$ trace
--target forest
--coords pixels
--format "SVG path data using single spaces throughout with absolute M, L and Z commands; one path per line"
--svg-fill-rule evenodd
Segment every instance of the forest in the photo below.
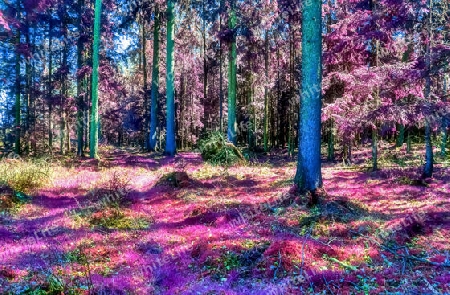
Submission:
M 0 0 L 0 295 L 90 294 L 262 294 L 450 294 L 450 1 L 443 0 Z

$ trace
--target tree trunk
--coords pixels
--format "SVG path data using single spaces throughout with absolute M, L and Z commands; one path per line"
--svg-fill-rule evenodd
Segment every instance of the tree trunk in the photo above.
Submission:
M 229 141 L 236 145 L 237 143 L 237 131 L 236 110 L 237 74 L 237 56 L 236 33 L 235 31 L 236 27 L 235 0 L 231 0 L 229 22 L 229 28 L 232 32 L 233 36 L 229 51 L 229 57 L 228 80 L 228 127 L 227 136 Z
M 223 53 L 222 42 L 219 38 L 219 92 L 219 124 L 220 132 L 223 132 L 223 103 L 224 99 L 223 86 Z M 219 25 L 220 30 L 222 27 L 222 18 L 223 0 L 220 0 L 220 4 Z
M 64 72 L 61 77 L 61 86 L 60 119 L 60 151 L 63 156 L 66 152 L 66 148 L 67 144 L 66 142 L 68 134 L 67 125 L 66 111 L 64 105 L 64 99 L 67 99 L 68 94 L 67 91 L 67 76 Z M 63 48 L 62 67 L 67 67 L 68 52 L 67 37 L 67 28 L 65 16 L 65 7 L 63 7 L 61 16 L 63 35 Z
M 208 73 L 207 56 L 206 37 L 207 39 L 206 32 L 207 34 L 206 27 L 206 20 L 204 17 L 203 22 L 202 34 L 203 42 L 203 108 L 203 121 L 204 123 L 203 130 L 207 130 L 208 128 L 207 123 L 208 125 L 208 113 L 207 115 L 208 107 L 207 109 L 208 104 L 207 95 L 208 97 L 207 91 L 208 93 Z M 203 0 L 202 3 L 203 16 L 205 17 L 205 0 Z
M 175 28 L 174 5 L 174 0 L 167 0 L 167 63 L 166 70 L 167 68 L 166 81 L 167 85 L 166 87 L 167 95 L 166 99 L 167 113 L 166 140 L 165 153 L 170 156 L 174 156 L 176 152 L 175 129 L 175 99 L 174 95 L 175 90 L 174 77 L 175 74 L 174 69 L 174 34 Z
M 15 55 L 16 59 L 15 70 L 15 153 L 20 156 L 21 152 L 21 82 L 20 84 L 21 79 L 20 70 L 21 72 L 20 61 L 21 58 L 19 48 L 21 36 L 20 32 L 20 28 L 17 28 L 16 39 L 16 50 Z M 20 2 L 18 1 L 17 19 L 20 19 Z
M 30 113 L 31 105 L 31 99 L 32 101 L 31 92 L 32 77 L 31 72 L 31 57 L 26 60 L 26 105 L 27 103 L 26 114 L 25 125 L 26 135 L 25 152 L 28 154 L 30 151 L 31 140 L 30 125 L 31 117 L 30 119 L 31 111 Z M 26 42 L 27 46 L 32 49 L 33 47 L 30 43 L 30 33 L 29 16 L 29 12 L 26 15 Z M 31 50 L 31 55 L 33 52 Z
M 146 23 L 144 17 L 142 17 L 142 57 L 143 81 L 144 103 L 144 110 L 143 131 L 143 135 L 144 141 L 143 146 L 144 150 L 149 150 L 149 142 L 147 139 L 149 136 L 149 128 L 148 119 L 149 115 L 148 92 L 147 66 L 146 49 L 146 32 L 145 25 Z
M 157 7 L 155 11 L 154 29 L 153 36 L 153 55 L 152 74 L 151 97 L 150 125 L 149 143 L 149 147 L 151 151 L 155 151 L 157 143 L 158 109 L 159 83 L 159 39 L 160 21 L 159 8 Z
M 402 147 L 404 143 L 405 131 L 405 126 L 402 124 L 397 124 L 396 128 L 398 133 L 397 136 L 396 143 L 396 147 Z
M 77 74 L 77 120 L 76 126 L 77 128 L 77 156 L 83 156 L 83 151 L 84 141 L 83 143 L 84 135 L 84 130 L 85 126 L 84 121 L 84 100 L 82 94 L 81 96 L 82 90 L 82 85 L 81 77 Z M 83 65 L 82 54 L 82 50 L 83 44 L 81 35 L 82 31 L 82 9 L 84 5 L 84 0 L 79 0 L 78 5 L 77 31 L 78 32 L 77 49 L 77 70 L 81 69 Z
M 331 118 L 329 122 L 329 135 L 328 140 L 327 159 L 330 161 L 334 161 L 335 159 L 335 152 L 334 154 L 335 146 L 334 148 L 335 140 L 334 122 L 335 121 Z
M 52 64 L 53 60 L 52 41 L 52 36 L 53 26 L 51 18 L 49 21 L 49 72 L 48 105 L 49 112 L 48 123 L 48 140 L 49 152 L 52 153 L 53 151 L 53 123 L 52 118 L 53 108 L 52 97 L 53 93 L 52 78 L 52 69 L 53 65 Z
M 373 127 L 372 128 L 372 170 L 374 171 L 378 170 L 378 125 L 376 120 Z M 374 40 L 376 41 L 372 42 L 374 46 L 374 62 L 373 66 L 378 68 L 379 64 L 379 49 L 380 45 L 379 40 Z M 375 106 L 376 109 L 378 109 L 380 103 L 379 98 L 379 91 L 378 87 L 377 87 L 374 92 Z M 377 0 L 371 0 L 370 3 L 371 9 L 373 13 L 374 13 L 376 9 L 375 2 Z
M 93 56 L 92 79 L 92 97 L 90 133 L 90 157 L 94 159 L 98 159 L 98 124 L 99 120 L 98 109 L 98 78 L 99 56 L 100 39 L 101 15 L 101 10 L 102 0 L 95 0 L 95 9 L 94 32 L 94 36 L 92 58 Z
M 264 91 L 264 130 L 263 134 L 264 138 L 264 150 L 267 154 L 268 150 L 268 137 L 269 115 L 269 91 L 268 87 L 269 73 L 269 40 L 268 31 L 266 31 L 265 34 L 265 83 L 266 83 Z
M 448 134 L 447 129 L 448 121 L 445 116 L 444 116 L 442 120 L 441 133 L 441 155 L 442 157 L 446 157 L 447 153 L 446 152 L 446 147 L 448 139 Z M 448 90 L 448 78 L 449 80 L 448 74 L 444 74 L 443 81 L 443 92 L 444 102 L 448 101 L 447 100 L 446 98 Z
M 295 175 L 295 181 L 300 191 L 314 191 L 322 187 L 321 160 L 321 95 L 322 71 L 322 2 L 318 0 L 303 0 L 302 39 L 302 70 L 301 99 L 299 115 L 299 150 L 296 177 Z
M 428 32 L 428 41 L 426 47 L 426 65 L 427 71 L 425 83 L 425 99 L 428 100 L 430 99 L 431 87 L 431 59 L 432 33 L 432 20 L 433 0 L 429 0 Z M 432 177 L 433 173 L 433 150 L 431 138 L 431 134 L 432 130 L 428 118 L 425 118 L 425 145 L 426 149 L 425 156 L 425 163 L 422 177 L 427 178 Z

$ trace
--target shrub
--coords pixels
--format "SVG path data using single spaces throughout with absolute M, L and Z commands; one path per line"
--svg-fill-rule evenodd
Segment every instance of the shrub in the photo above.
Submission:
M 182 172 L 176 171 L 164 175 L 158 180 L 157 185 L 168 185 L 168 186 L 180 188 L 187 187 L 192 183 L 192 181 L 189 176 L 186 172 Z
M 114 171 L 107 179 L 98 184 L 98 188 L 93 189 L 88 193 L 88 198 L 102 207 L 120 207 L 126 205 L 130 202 L 129 198 L 130 188 L 130 179 L 125 173 Z
M 212 132 L 203 139 L 199 141 L 199 145 L 200 151 L 204 160 L 216 165 L 231 165 L 244 160 L 243 156 L 239 149 L 231 143 L 227 141 L 224 135 L 220 132 Z
M 89 221 L 91 225 L 98 226 L 108 229 L 113 230 L 115 229 L 120 230 L 141 230 L 149 228 L 150 222 L 142 217 L 131 217 L 127 216 L 122 212 L 118 209 L 104 209 L 93 214 Z
M 25 194 L 18 192 L 16 192 L 8 186 L 0 185 L 0 212 L 3 211 L 9 211 L 12 209 L 16 208 L 17 205 L 19 205 L 23 204 L 29 200 L 29 199 Z
M 47 184 L 50 178 L 50 169 L 48 164 L 43 161 L 39 161 L 9 160 L 4 160 L 0 162 L 0 185 L 7 185 L 16 192 L 30 194 L 41 188 Z

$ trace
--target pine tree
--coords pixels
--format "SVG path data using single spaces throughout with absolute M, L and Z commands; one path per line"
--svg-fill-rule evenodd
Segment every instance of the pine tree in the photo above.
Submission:
M 102 0 L 96 0 L 95 5 L 94 35 L 93 50 L 93 57 L 92 80 L 92 101 L 91 114 L 90 137 L 90 158 L 98 158 L 98 126 L 99 122 L 98 109 L 98 79 L 99 57 L 100 36 L 101 16 L 101 10 Z
M 174 93 L 175 95 L 174 51 L 174 31 L 175 27 L 174 6 L 174 0 L 167 0 L 167 72 L 166 81 L 167 85 L 166 87 L 167 95 L 166 99 L 167 109 L 167 115 L 166 117 L 167 121 L 166 140 L 165 153 L 171 156 L 174 156 L 176 152 L 175 129 L 175 100 Z
M 302 67 L 301 94 L 299 130 L 299 150 L 296 176 L 295 181 L 300 191 L 314 191 L 322 186 L 321 163 L 321 94 L 322 72 L 322 2 L 319 0 L 303 0 L 303 7 L 302 34 Z

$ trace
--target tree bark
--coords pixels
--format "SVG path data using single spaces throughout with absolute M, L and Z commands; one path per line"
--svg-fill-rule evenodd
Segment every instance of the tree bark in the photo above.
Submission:
M 53 151 L 53 123 L 52 119 L 53 107 L 52 99 L 53 91 L 52 81 L 53 53 L 52 47 L 53 45 L 52 34 L 53 28 L 52 19 L 50 19 L 49 22 L 49 75 L 48 96 L 48 108 L 49 112 L 48 123 L 48 140 L 49 152 L 52 153 Z
M 301 99 L 299 115 L 299 150 L 296 177 L 295 175 L 295 181 L 300 191 L 315 191 L 322 187 L 321 160 L 321 95 L 322 73 L 322 2 L 319 0 L 303 0 L 302 39 L 302 60 Z
M 149 147 L 151 151 L 155 151 L 157 143 L 158 107 L 159 85 L 159 47 L 160 49 L 159 42 L 160 18 L 159 11 L 158 6 L 155 11 L 154 27 L 153 38 L 153 56 L 152 73 L 151 96 L 150 124 Z
M 21 77 L 20 72 L 21 68 L 20 65 L 21 57 L 19 49 L 20 42 L 21 36 L 20 32 L 20 28 L 17 28 L 16 37 L 16 49 L 15 56 L 16 60 L 15 69 L 15 124 L 15 153 L 20 156 L 21 152 L 21 82 Z M 20 19 L 20 1 L 18 1 L 17 19 Z
M 92 55 L 93 59 L 92 76 L 92 97 L 90 133 L 90 158 L 95 159 L 99 159 L 98 150 L 98 126 L 99 122 L 98 107 L 98 79 L 99 57 L 99 52 L 101 33 L 100 35 L 101 19 L 101 10 L 102 0 L 96 0 L 95 3 L 94 35 L 93 47 L 93 51 Z
M 175 129 L 175 93 L 174 74 L 175 76 L 174 67 L 174 38 L 175 28 L 174 5 L 174 0 L 167 0 L 167 62 L 166 71 L 167 69 L 166 80 L 167 85 L 166 88 L 166 104 L 167 110 L 166 141 L 165 152 L 167 155 L 174 156 L 176 152 Z
M 231 4 L 230 4 L 229 27 L 233 34 L 232 39 L 229 50 L 228 88 L 228 127 L 227 136 L 229 141 L 236 145 L 237 143 L 237 132 L 236 109 L 237 76 L 237 56 L 236 33 L 235 31 L 236 25 L 235 0 L 230 0 Z
M 433 0 L 429 0 L 428 30 L 428 41 L 426 47 L 426 64 L 427 72 L 425 80 L 425 99 L 428 100 L 430 99 L 431 89 L 431 55 L 432 37 L 433 39 L 432 30 L 432 20 Z M 433 173 L 433 150 L 431 138 L 431 126 L 429 120 L 425 116 L 425 149 L 426 147 L 425 156 L 425 163 L 422 177 L 427 178 L 432 177 Z
M 268 87 L 269 73 L 269 40 L 268 31 L 266 31 L 265 34 L 265 79 L 264 100 L 264 130 L 263 134 L 264 138 L 264 150 L 267 154 L 268 150 L 268 137 L 269 115 L 269 91 Z

